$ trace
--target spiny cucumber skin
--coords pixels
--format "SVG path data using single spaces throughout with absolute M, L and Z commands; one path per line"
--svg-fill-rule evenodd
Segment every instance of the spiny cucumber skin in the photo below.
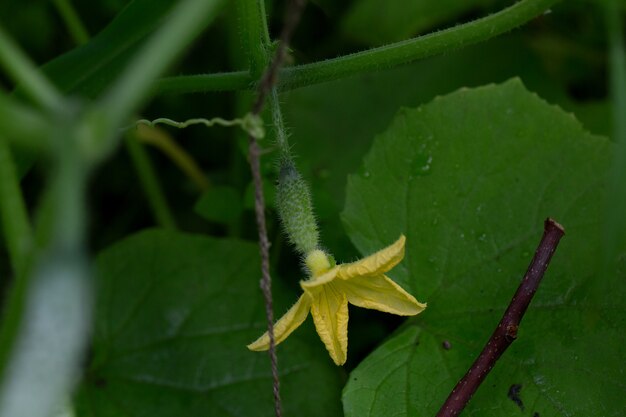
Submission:
M 278 211 L 284 229 L 290 240 L 301 254 L 305 255 L 317 248 L 319 244 L 319 234 L 317 225 L 313 211 L 311 195 L 308 186 L 295 167 L 292 161 L 284 160 L 281 163 L 276 199 Z

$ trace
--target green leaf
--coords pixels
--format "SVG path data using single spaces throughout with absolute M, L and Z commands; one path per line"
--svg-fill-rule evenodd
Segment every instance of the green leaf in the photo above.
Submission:
M 235 240 L 223 240 L 163 231 L 146 231 L 128 238 L 101 253 L 97 259 L 98 295 L 92 353 L 77 401 L 78 415 L 98 416 L 121 415 L 126 417 L 145 416 L 273 416 L 272 383 L 268 354 L 248 351 L 245 346 L 265 331 L 264 306 L 258 285 L 260 262 L 256 245 Z M 299 331 L 278 347 L 278 353 L 284 415 L 331 416 L 340 415 L 338 370 L 329 359 L 321 343 L 307 343 L 301 338 L 312 332 L 310 326 L 308 331 Z M 277 296 L 275 311 L 278 316 L 297 298 L 280 288 L 273 289 Z
M 464 415 L 497 416 L 587 416 L 592 415 L 621 416 L 626 408 L 624 393 L 626 314 L 623 304 L 625 265 L 612 276 L 598 276 L 607 172 L 614 146 L 605 138 L 586 133 L 573 117 L 526 90 L 518 79 L 503 84 L 456 91 L 419 108 L 401 110 L 385 133 L 377 138 L 359 174 L 350 176 L 343 220 L 353 241 L 362 253 L 370 253 L 393 241 L 401 232 L 407 235 L 407 251 L 404 261 L 390 275 L 420 300 L 428 302 L 428 310 L 406 324 L 353 371 L 343 395 L 345 416 L 433 416 L 473 361 L 493 331 L 526 270 L 543 230 L 543 220 L 550 215 L 564 225 L 567 232 L 520 327 L 518 340 L 505 353 L 471 401 Z M 510 387 L 519 383 L 523 410 L 508 397 Z
M 359 0 L 354 3 L 345 16 L 343 23 L 343 30 L 349 37 L 369 45 L 376 45 L 403 40 L 441 24 L 459 17 L 471 11 L 484 9 L 497 1 L 495 0 L 441 0 L 437 1 L 425 0 L 389 0 L 385 1 L 377 0 Z
M 238 190 L 233 187 L 223 186 L 215 186 L 209 188 L 200 198 L 194 206 L 194 211 L 204 218 L 210 221 L 225 224 L 231 224 L 237 221 L 243 210 L 242 198 Z

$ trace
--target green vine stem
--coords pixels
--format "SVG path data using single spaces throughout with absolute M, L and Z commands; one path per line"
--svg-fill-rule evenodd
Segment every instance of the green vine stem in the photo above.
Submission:
M 18 47 L 0 25 L 0 63 L 5 69 L 7 73 L 26 93 L 34 102 L 47 110 L 56 111 L 62 108 L 63 99 L 55 87 L 43 76 L 35 65 Z
M 175 230 L 177 227 L 172 213 L 167 202 L 167 200 L 158 180 L 158 176 L 143 145 L 133 133 L 127 135 L 125 142 L 126 148 L 130 156 L 151 209 L 153 213 L 154 218 L 158 225 L 166 229 Z
M 474 21 L 430 34 L 357 53 L 333 59 L 291 68 L 286 68 L 281 76 L 280 89 L 291 89 L 322 82 L 329 81 L 364 72 L 389 68 L 454 49 L 483 41 L 497 36 L 523 24 L 542 13 L 559 0 L 522 0 L 501 11 Z
M 272 120 L 274 128 L 276 144 L 280 153 L 280 159 L 292 161 L 291 149 L 288 141 L 287 134 L 285 130 L 279 98 L 276 89 L 273 89 L 269 95 L 268 99 L 272 116 Z
M 54 0 L 53 2 L 56 8 L 64 22 L 70 34 L 77 45 L 81 45 L 87 43 L 89 40 L 89 34 L 87 30 L 80 19 L 71 2 L 71 0 Z
M 32 231 L 25 202 L 20 188 L 19 183 L 11 152 L 6 138 L 0 136 L 0 213 L 2 220 L 2 226 L 5 240 L 14 272 L 16 278 L 23 276 L 33 244 Z
M 3 233 L 13 269 L 13 281 L 10 285 L 9 294 L 3 306 L 1 315 L 3 319 L 0 328 L 0 382 L 2 379 L 11 350 L 13 341 L 20 327 L 22 313 L 26 290 L 28 286 L 28 272 L 34 241 L 25 202 L 20 187 L 11 152 L 6 138 L 0 136 L 0 215 L 2 222 Z
M 56 165 L 49 188 L 54 200 L 53 212 L 54 226 L 51 240 L 42 253 L 33 269 L 33 275 L 28 280 L 28 287 L 21 286 L 22 292 L 13 296 L 22 296 L 21 309 L 5 319 L 4 325 L 10 326 L 19 323 L 9 346 L 9 362 L 3 363 L 2 384 L 0 388 L 0 417 L 47 417 L 58 407 L 76 381 L 83 351 L 88 335 L 91 307 L 91 277 L 85 249 L 85 207 L 83 199 L 87 177 L 84 163 L 80 159 L 72 133 L 73 129 L 55 131 L 58 136 L 51 139 L 56 145 Z
M 430 34 L 353 54 L 314 63 L 294 66 L 282 69 L 279 74 L 278 89 L 282 91 L 334 80 L 361 73 L 390 68 L 447 51 L 487 40 L 513 29 L 540 15 L 555 4 L 559 0 L 522 0 L 501 11 L 474 21 Z M 175 90 L 179 93 L 204 92 L 240 88 L 256 89 L 254 77 L 243 72 L 226 74 L 215 74 L 183 76 L 164 78 L 157 83 L 156 90 L 159 94 Z
M 270 50 L 271 41 L 266 20 L 265 4 L 261 1 L 240 1 L 235 5 L 240 27 L 240 40 L 242 47 L 248 58 L 248 63 L 249 73 L 253 80 L 260 80 L 270 61 Z
M 229 110 L 231 114 L 238 115 L 249 112 L 254 95 L 248 88 L 247 84 L 252 83 L 250 79 L 250 55 L 247 46 L 249 37 L 248 30 L 243 23 L 243 14 L 242 7 L 250 7 L 245 1 L 230 2 L 226 16 L 228 20 L 228 60 L 231 68 L 237 71 L 227 74 L 243 74 L 244 84 L 237 87 L 232 97 L 231 105 Z M 248 134 L 237 129 L 231 137 L 232 143 L 227 155 L 229 163 L 228 176 L 230 184 L 239 189 L 245 189 L 250 181 L 250 169 L 247 158 L 247 154 L 242 145 L 248 141 Z M 245 224 L 245 215 L 239 214 L 235 220 L 227 225 L 229 236 L 242 237 L 244 232 Z M 273 250 L 276 245 L 272 245 Z

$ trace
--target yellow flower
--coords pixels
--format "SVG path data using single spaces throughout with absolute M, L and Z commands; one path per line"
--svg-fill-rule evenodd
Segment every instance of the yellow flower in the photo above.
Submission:
M 357 262 L 332 266 L 327 254 L 318 249 L 311 251 L 307 256 L 305 262 L 312 275 L 311 279 L 301 282 L 304 293 L 282 318 L 274 324 L 274 334 L 276 345 L 286 339 L 306 318 L 310 310 L 318 333 L 334 362 L 338 365 L 344 364 L 347 357 L 347 344 L 348 302 L 357 306 L 405 316 L 415 315 L 425 310 L 426 304 L 419 303 L 416 299 L 384 274 L 400 262 L 404 256 L 405 237 L 401 236 L 395 243 L 380 251 Z M 267 332 L 247 347 L 251 350 L 260 351 L 269 349 L 269 337 Z

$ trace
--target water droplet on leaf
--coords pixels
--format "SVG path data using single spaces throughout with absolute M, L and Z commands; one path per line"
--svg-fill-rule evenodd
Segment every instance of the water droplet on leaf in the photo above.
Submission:
M 431 155 L 423 154 L 419 154 L 414 157 L 411 169 L 412 174 L 416 176 L 422 176 L 429 175 L 431 171 L 432 157 Z

